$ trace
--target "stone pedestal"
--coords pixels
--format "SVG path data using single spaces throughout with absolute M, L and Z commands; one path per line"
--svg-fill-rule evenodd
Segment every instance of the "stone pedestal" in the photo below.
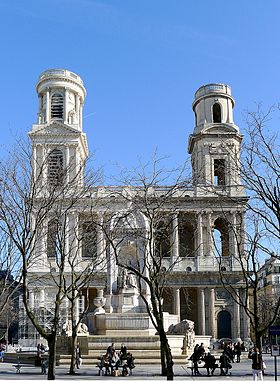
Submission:
M 142 312 L 140 307 L 139 304 L 139 297 L 140 297 L 137 289 L 135 288 L 126 288 L 122 289 L 118 296 L 117 308 L 117 312 L 119 313 L 132 312 Z
M 99 335 L 116 336 L 146 336 L 155 335 L 156 331 L 148 314 L 146 313 L 138 313 L 136 312 L 132 313 L 125 312 L 121 313 L 107 313 L 95 315 L 94 319 L 95 321 L 95 334 Z M 164 327 L 167 332 L 169 326 L 173 324 L 177 324 L 179 321 L 179 317 L 176 315 L 172 315 L 168 313 L 163 313 L 164 323 Z

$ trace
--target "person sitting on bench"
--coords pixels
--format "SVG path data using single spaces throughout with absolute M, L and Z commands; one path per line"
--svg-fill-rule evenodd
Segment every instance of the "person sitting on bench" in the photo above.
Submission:
M 207 370 L 207 374 L 209 377 L 210 373 L 210 369 L 211 371 L 211 375 L 213 375 L 216 368 L 216 360 L 214 356 L 209 352 L 204 356 L 205 365 L 204 365 Z

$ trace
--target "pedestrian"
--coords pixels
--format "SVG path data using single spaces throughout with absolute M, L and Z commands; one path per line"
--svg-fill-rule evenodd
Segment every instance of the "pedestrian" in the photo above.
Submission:
M 240 362 L 241 350 L 241 343 L 239 342 L 237 342 L 234 347 L 234 351 L 236 356 L 236 362 L 238 363 Z
M 127 355 L 127 348 L 125 344 L 121 344 L 120 353 L 120 360 L 122 361 L 126 359 Z
M 233 349 L 232 347 L 232 343 L 230 343 L 226 345 L 224 349 L 224 353 L 228 356 L 231 362 L 234 362 L 234 358 L 235 354 Z
M 196 344 L 194 350 L 193 354 L 191 355 L 190 360 L 192 361 L 193 365 L 193 367 L 194 375 L 198 375 L 200 374 L 198 368 L 198 362 L 200 358 L 199 345 L 200 344 Z
M 203 359 L 205 354 L 205 350 L 204 345 L 202 342 L 198 348 L 199 359 Z
M 108 357 L 112 358 L 113 355 L 115 351 L 115 346 L 113 342 L 110 346 L 108 346 L 106 354 Z
M 76 368 L 79 369 L 82 363 L 82 359 L 80 346 L 78 342 L 77 345 L 75 349 L 75 360 Z
M 224 350 L 219 360 L 220 364 L 220 375 L 227 375 L 230 368 L 231 369 L 232 367 L 230 363 L 231 361 L 225 350 Z
M 41 374 L 45 374 L 44 375 L 47 373 L 48 363 L 48 358 L 42 358 L 41 361 Z
M 263 381 L 263 370 L 264 368 L 263 363 L 262 356 L 258 347 L 255 345 L 252 351 L 249 352 L 248 359 L 249 357 L 252 361 L 252 367 L 253 381 L 259 381 L 257 380 Z
M 0 349 L 0 361 L 3 362 L 4 360 L 4 347 L 1 346 Z

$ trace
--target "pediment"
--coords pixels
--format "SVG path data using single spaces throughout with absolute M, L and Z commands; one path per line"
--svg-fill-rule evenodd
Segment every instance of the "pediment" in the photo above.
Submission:
M 81 132 L 74 128 L 70 126 L 63 123 L 57 122 L 52 122 L 47 125 L 43 124 L 44 125 L 33 125 L 32 129 L 31 134 L 38 134 L 57 135 L 55 136 L 62 135 L 79 135 L 82 133 Z

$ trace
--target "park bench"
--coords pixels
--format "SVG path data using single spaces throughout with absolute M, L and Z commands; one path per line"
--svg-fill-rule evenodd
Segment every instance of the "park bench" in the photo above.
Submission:
M 129 365 L 128 365 L 126 360 L 124 360 L 117 366 L 117 370 L 115 366 L 111 366 L 110 362 L 106 360 L 106 355 L 104 355 L 100 357 L 100 362 L 96 365 L 99 370 L 98 376 L 105 375 L 115 375 L 113 376 L 120 375 L 125 376 L 132 375 L 132 370 L 135 366 L 134 361 Z
M 20 374 L 22 368 L 28 368 L 41 367 L 41 374 L 46 374 L 46 373 L 48 366 L 48 359 L 46 358 L 41 358 L 40 361 L 40 363 L 36 361 L 34 362 L 36 363 L 23 363 L 19 361 L 18 362 L 17 364 L 13 364 L 13 366 L 15 369 L 17 374 Z M 38 360 L 37 357 L 36 360 Z
M 194 366 L 193 365 L 186 367 L 191 370 L 192 376 L 194 376 Z M 201 369 L 206 369 L 206 368 L 205 364 L 201 365 L 198 365 L 198 371 L 200 372 Z M 219 369 L 219 364 L 215 364 L 215 371 L 218 367 Z

